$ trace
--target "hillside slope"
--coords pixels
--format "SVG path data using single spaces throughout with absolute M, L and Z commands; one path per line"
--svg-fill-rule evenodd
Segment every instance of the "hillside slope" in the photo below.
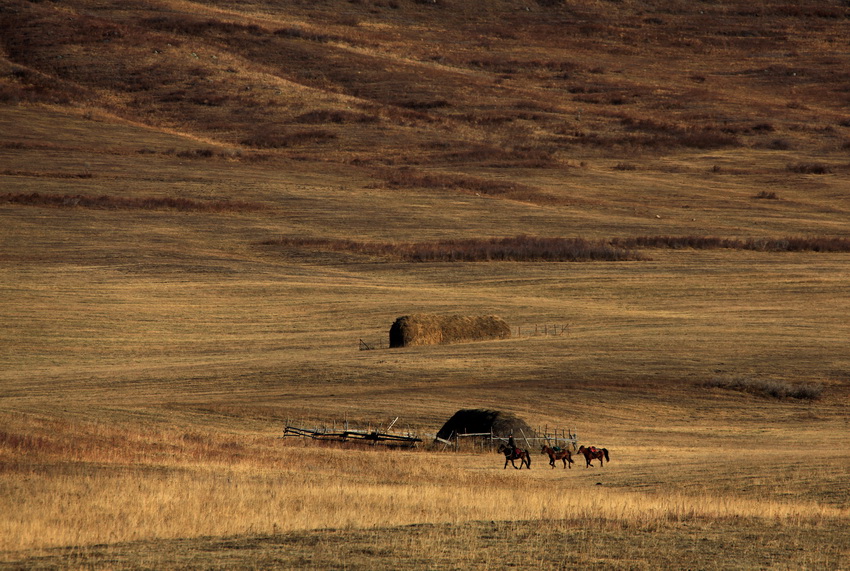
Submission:
M 219 147 L 246 152 L 262 149 L 286 156 L 374 166 L 425 165 L 463 171 L 480 166 L 565 168 L 593 156 L 626 158 L 719 150 L 743 154 L 762 149 L 761 164 L 790 150 L 803 161 L 812 154 L 845 154 L 850 132 L 847 41 L 848 9 L 839 2 L 789 5 L 783 2 L 738 3 L 628 2 L 470 2 L 360 1 L 294 2 L 72 1 L 63 4 L 6 0 L 0 13 L 3 55 L 2 100 L 56 104 L 91 114 L 105 113 L 150 126 L 174 131 Z
M 0 0 L 0 566 L 195 567 L 498 568 L 512 566 L 619 568 L 637 566 L 848 568 L 850 301 L 850 12 L 846 1 L 526 0 Z M 582 442 L 611 449 L 611 465 L 551 470 L 533 442 L 534 470 L 505 470 L 499 455 L 427 446 L 413 451 L 354 450 L 281 437 L 285 425 L 386 427 L 430 437 L 455 411 L 471 407 L 514 412 L 535 429 L 578 432 Z M 418 313 L 501 317 L 512 331 L 506 339 L 388 349 L 387 334 L 396 317 Z

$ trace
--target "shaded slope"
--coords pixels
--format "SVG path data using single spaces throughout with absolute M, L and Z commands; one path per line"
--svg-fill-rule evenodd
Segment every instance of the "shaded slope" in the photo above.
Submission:
M 525 7 L 502 1 L 440 3 L 432 6 L 411 2 L 330 2 L 304 8 L 298 2 L 205 3 L 169 2 L 101 3 L 79 0 L 65 4 L 8 1 L 0 15 L 3 44 L 9 63 L 3 79 L 5 100 L 40 100 L 98 106 L 144 122 L 181 129 L 231 145 L 285 149 L 291 153 L 326 155 L 331 149 L 341 160 L 387 158 L 409 161 L 480 160 L 481 145 L 564 159 L 567 149 L 637 148 L 652 151 L 677 147 L 700 149 L 746 145 L 797 145 L 834 136 L 847 119 L 847 54 L 819 50 L 847 34 L 848 8 L 838 3 L 791 7 L 778 3 L 682 6 L 672 3 L 573 4 L 553 2 Z M 338 119 L 323 122 L 322 129 L 304 127 L 303 117 L 319 111 Z M 382 155 L 372 152 L 379 142 Z

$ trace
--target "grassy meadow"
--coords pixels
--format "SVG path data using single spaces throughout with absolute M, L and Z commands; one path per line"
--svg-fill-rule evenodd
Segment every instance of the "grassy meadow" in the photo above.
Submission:
M 842 2 L 708 2 L 420 0 L 38 2 L 0 1 L 0 503 L 0 569 L 280 568 L 332 569 L 845 569 L 850 567 L 850 117 L 848 84 L 850 9 Z M 553 469 L 535 447 L 530 470 L 504 470 L 502 455 L 469 449 L 453 452 L 431 442 L 440 425 L 461 408 L 491 408 L 517 414 L 532 426 L 572 429 L 583 443 L 609 448 L 611 464 Z M 513 327 L 512 339 L 386 350 L 389 327 L 398 316 L 421 313 L 501 316 Z M 424 438 L 416 450 L 345 446 L 282 437 L 285 425 L 388 427 Z

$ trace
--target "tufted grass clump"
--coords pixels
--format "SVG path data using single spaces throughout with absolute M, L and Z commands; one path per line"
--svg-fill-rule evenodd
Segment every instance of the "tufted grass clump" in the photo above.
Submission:
M 813 384 L 809 383 L 797 384 L 779 380 L 755 379 L 744 377 L 719 377 L 706 382 L 704 386 L 742 392 L 763 397 L 779 399 L 818 400 L 823 392 L 823 386 L 819 384 Z

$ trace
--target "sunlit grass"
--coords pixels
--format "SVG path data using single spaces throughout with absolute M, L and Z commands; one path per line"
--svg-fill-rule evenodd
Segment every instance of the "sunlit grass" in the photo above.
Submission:
M 440 453 L 426 449 L 415 451 L 362 450 L 310 445 L 298 439 L 254 438 L 233 439 L 212 433 L 167 431 L 146 432 L 73 422 L 54 437 L 5 438 L 0 445 L 0 485 L 5 492 L 0 496 L 0 550 L 27 550 L 67 545 L 85 545 L 155 539 L 283 533 L 320 529 L 359 529 L 429 523 L 462 525 L 475 521 L 528 520 L 570 521 L 577 525 L 607 522 L 650 529 L 672 522 L 753 519 L 797 525 L 848 517 L 848 509 L 783 494 L 798 486 L 783 468 L 778 475 L 756 467 L 763 495 L 740 495 L 726 465 L 715 462 L 717 449 L 659 452 L 651 455 L 619 452 L 604 469 L 551 470 L 542 461 L 534 471 L 503 470 L 497 454 Z M 61 429 L 59 425 L 15 416 L 10 423 L 35 432 Z M 681 485 L 700 464 L 717 479 L 695 488 Z M 840 462 L 846 451 L 825 457 L 826 462 Z M 650 487 L 635 486 L 634 475 L 641 474 Z M 674 466 L 662 461 L 668 453 L 679 455 Z M 553 493 L 553 487 L 574 492 Z
M 129 466 L 99 467 L 84 465 L 45 466 L 2 475 L 4 495 L 0 529 L 3 539 L 0 549 L 22 549 L 168 538 L 300 531 L 325 528 L 342 529 L 432 523 L 462 523 L 483 520 L 567 520 L 581 522 L 614 521 L 624 525 L 651 526 L 673 521 L 753 518 L 800 523 L 847 516 L 847 510 L 804 502 L 746 499 L 733 494 L 638 493 L 595 486 L 586 488 L 579 494 L 552 494 L 552 486 L 577 485 L 560 475 L 552 482 L 543 477 L 523 479 L 513 473 L 503 474 L 494 458 L 467 458 L 448 456 L 435 462 L 421 454 L 350 452 L 331 458 L 303 451 L 289 459 L 298 461 L 297 467 L 272 469 L 246 465 Z M 357 454 L 366 455 L 368 476 L 356 476 L 348 462 L 360 465 Z M 427 462 L 430 470 L 421 470 L 416 464 Z
M 520 11 L 512 1 L 397 1 L 137 3 L 136 10 L 92 0 L 17 2 L 0 16 L 0 322 L 0 557 L 12 567 L 467 569 L 530 568 L 848 568 L 848 298 L 846 56 L 835 40 L 848 36 L 847 8 L 770 2 L 533 2 Z M 568 428 L 612 453 L 604 468 L 551 469 L 537 453 L 531 470 L 505 470 L 496 454 L 346 449 L 279 437 L 289 420 L 407 425 L 426 441 L 454 411 L 472 406 L 511 411 L 532 424 Z M 358 340 L 385 339 L 393 319 L 416 312 L 502 316 L 518 333 L 512 340 L 358 352 Z M 523 335 L 535 323 L 561 325 L 558 336 Z M 594 263 L 569 264 L 589 243 Z M 755 381 L 714 384 L 714 378 Z

